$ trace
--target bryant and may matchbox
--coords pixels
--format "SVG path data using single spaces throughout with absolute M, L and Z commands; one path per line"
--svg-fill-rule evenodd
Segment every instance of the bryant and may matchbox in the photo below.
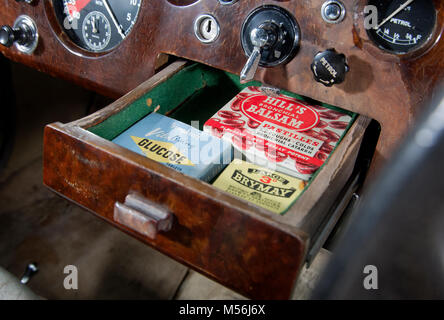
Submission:
M 307 183 L 306 181 L 270 170 L 238 159 L 235 159 L 222 173 L 213 184 L 217 188 L 278 214 L 284 214 L 288 209 L 297 199 L 304 189 Z
M 248 87 L 243 90 L 204 124 L 204 131 L 231 142 L 235 148 L 243 153 L 248 161 L 307 181 L 327 159 L 346 132 L 354 118 L 352 113 L 348 113 L 339 109 L 320 106 L 307 103 L 286 95 L 280 94 L 272 97 L 262 93 L 258 87 Z
M 163 164 L 183 173 L 207 182 L 211 180 L 231 162 L 233 155 L 231 144 L 225 141 L 208 134 L 186 124 L 181 122 L 157 113 L 151 113 L 118 136 L 112 141 L 115 143 Z

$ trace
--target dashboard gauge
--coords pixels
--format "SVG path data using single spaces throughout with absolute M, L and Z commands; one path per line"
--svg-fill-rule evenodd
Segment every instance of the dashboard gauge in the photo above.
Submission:
M 105 49 L 109 43 L 111 36 L 111 26 L 108 20 L 104 14 L 98 11 L 94 11 L 89 13 L 83 20 L 82 29 L 83 38 L 86 44 L 91 50 L 96 51 L 101 51 Z
M 111 50 L 121 43 L 129 34 L 137 20 L 142 0 L 53 0 L 53 6 L 58 20 L 64 31 L 73 42 L 80 47 L 88 51 L 95 52 L 103 52 Z
M 370 39 L 382 49 L 397 54 L 403 54 L 412 52 L 422 47 L 431 38 L 436 22 L 436 11 L 432 0 L 371 0 L 367 3 L 376 7 L 378 15 L 378 25 L 373 28 L 367 30 Z

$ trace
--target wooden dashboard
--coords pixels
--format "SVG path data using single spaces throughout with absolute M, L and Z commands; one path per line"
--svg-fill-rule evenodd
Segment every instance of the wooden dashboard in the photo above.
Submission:
M 107 53 L 91 53 L 74 45 L 60 27 L 51 1 L 36 0 L 31 5 L 10 0 L 1 0 L 0 23 L 12 25 L 17 16 L 25 14 L 33 18 L 38 27 L 39 41 L 37 49 L 30 55 L 18 52 L 16 48 L 0 47 L 1 53 L 10 59 L 55 76 L 66 79 L 113 98 L 129 93 L 99 113 L 67 125 L 56 123 L 45 128 L 45 153 L 44 166 L 45 184 L 55 191 L 89 209 L 116 226 L 178 260 L 239 291 L 253 297 L 288 297 L 317 225 L 321 221 L 351 173 L 369 118 L 377 121 L 382 126 L 373 162 L 373 169 L 377 169 L 389 156 L 437 89 L 444 76 L 444 2 L 434 0 L 437 11 L 437 22 L 430 39 L 423 47 L 411 54 L 395 55 L 380 50 L 369 38 L 364 27 L 364 10 L 367 0 L 342 0 L 347 12 L 342 23 L 330 24 L 324 21 L 320 13 L 324 0 L 240 0 L 231 5 L 221 5 L 218 0 L 142 0 L 138 21 L 129 35 L 118 47 Z M 243 22 L 252 10 L 264 4 L 276 5 L 286 9 L 296 18 L 301 31 L 299 51 L 289 63 L 271 68 L 259 68 L 254 80 L 355 112 L 361 116 L 319 177 L 298 207 L 282 217 L 260 210 L 219 192 L 210 186 L 173 172 L 151 161 L 127 153 L 123 149 L 87 131 L 122 111 L 130 103 L 150 97 L 150 91 L 189 70 L 181 59 L 190 60 L 221 71 L 239 75 L 247 59 L 241 44 L 240 34 Z M 180 223 L 173 227 L 173 234 L 167 233 L 154 240 L 121 224 L 113 218 L 113 206 L 134 190 L 173 213 Z M 343 83 L 328 88 L 315 80 L 310 66 L 316 53 L 332 48 L 346 56 L 350 69 Z M 194 20 L 203 13 L 214 15 L 220 25 L 220 35 L 214 43 L 204 44 L 197 39 L 194 32 Z M 181 58 L 158 73 L 156 68 L 164 54 Z M 132 176 L 136 180 L 122 182 L 119 190 L 108 187 L 116 181 L 124 181 L 126 176 Z M 238 223 L 242 226 L 231 232 L 230 243 L 226 245 L 226 231 Z M 231 267 L 219 265 L 221 255 Z M 262 240 L 274 244 L 265 249 Z M 265 280 L 273 277 L 277 280 L 272 284 Z M 256 239 L 254 234 L 263 234 L 263 239 Z M 195 201 L 195 208 L 186 202 Z M 164 194 L 156 194 L 156 190 L 163 190 Z M 206 214 L 210 208 L 214 215 Z M 111 169 L 102 172 L 103 166 Z M 269 259 L 277 261 L 268 265 Z
M 125 41 L 111 52 L 104 54 L 92 54 L 75 46 L 62 31 L 57 21 L 51 1 L 34 1 L 32 5 L 9 0 L 4 0 L 0 14 L 0 23 L 11 25 L 19 14 L 26 14 L 35 19 L 39 33 L 39 46 L 32 55 L 21 54 L 14 48 L 0 48 L 6 57 L 57 77 L 61 77 L 111 97 L 121 96 L 153 75 L 155 71 L 156 60 L 161 52 L 203 63 L 219 69 L 239 74 L 247 58 L 240 44 L 240 30 L 243 22 L 250 11 L 263 4 L 274 4 L 285 8 L 295 16 L 301 28 L 301 42 L 299 51 L 292 61 L 286 65 L 273 68 L 264 68 L 257 73 L 256 78 L 265 83 L 350 110 L 377 120 L 383 129 L 377 151 L 376 161 L 387 158 L 393 148 L 415 118 L 444 75 L 443 60 L 444 44 L 441 38 L 444 26 L 444 5 L 440 0 L 435 1 L 438 12 L 438 22 L 431 41 L 425 49 L 410 56 L 397 56 L 385 53 L 374 46 L 369 40 L 363 26 L 364 17 L 363 8 L 366 1 L 358 0 L 343 0 L 347 13 L 344 21 L 338 24 L 328 24 L 321 18 L 320 9 L 324 0 L 307 1 L 281 0 L 269 1 L 243 0 L 229 6 L 222 5 L 216 0 L 187 1 L 169 0 L 143 1 L 139 18 L 133 30 Z M 315 53 L 332 47 L 347 56 L 350 67 L 350 71 L 344 83 L 328 88 L 314 81 L 310 66 Z M 204 44 L 198 41 L 193 32 L 193 22 L 200 13 L 210 13 L 218 19 L 221 31 L 218 40 L 211 44 Z
M 156 60 L 161 52 L 203 63 L 219 69 L 239 74 L 247 58 L 240 44 L 240 29 L 247 15 L 255 8 L 263 4 L 279 5 L 293 14 L 301 27 L 301 42 L 299 51 L 292 61 L 286 65 L 273 68 L 262 68 L 255 77 L 264 83 L 350 110 L 377 120 L 382 128 L 381 138 L 377 149 L 377 156 L 385 159 L 413 121 L 444 75 L 444 44 L 441 38 L 444 26 L 444 5 L 440 0 L 435 1 L 438 12 L 438 21 L 432 39 L 424 50 L 409 56 L 397 56 L 385 53 L 374 46 L 369 40 L 363 26 L 364 17 L 363 8 L 365 0 L 343 0 L 347 13 L 344 21 L 338 24 L 328 24 L 322 18 L 320 12 L 323 0 L 274 0 L 269 1 L 243 0 L 229 6 L 222 5 L 216 0 L 187 1 L 171 0 L 142 1 L 140 16 L 133 30 L 120 46 L 105 54 L 93 54 L 79 48 L 72 43 L 62 31 L 55 15 L 51 1 L 34 1 L 32 5 L 9 0 L 4 0 L 0 14 L 0 23 L 11 25 L 19 14 L 26 14 L 36 20 L 39 33 L 39 46 L 32 55 L 20 54 L 13 48 L 0 50 L 6 57 L 57 77 L 62 77 L 111 97 L 121 96 L 153 75 L 155 71 Z M 350 67 L 345 83 L 329 88 L 314 81 L 310 66 L 315 53 L 332 47 L 347 56 Z M 193 22 L 200 13 L 210 13 L 218 19 L 221 31 L 218 40 L 211 44 L 204 44 L 198 41 L 193 32 Z

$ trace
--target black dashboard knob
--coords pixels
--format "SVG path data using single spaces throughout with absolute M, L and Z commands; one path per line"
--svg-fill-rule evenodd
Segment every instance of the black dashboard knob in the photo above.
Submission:
M 0 29 L 0 44 L 6 47 L 11 47 L 14 43 L 17 49 L 21 52 L 26 54 L 30 54 L 36 49 L 38 42 L 38 31 L 36 26 L 34 22 L 30 17 L 25 15 L 22 15 L 17 18 L 12 27 L 7 25 L 3 25 Z
M 315 80 L 329 87 L 343 82 L 345 79 L 346 74 L 349 70 L 346 58 L 344 54 L 337 53 L 334 49 L 329 49 L 324 51 L 323 51 L 316 54 L 313 61 L 311 65 L 311 69 L 314 75 Z
M 1 44 L 7 47 L 10 47 L 16 42 L 21 45 L 26 45 L 32 41 L 34 36 L 33 34 L 27 25 L 21 25 L 17 28 L 12 28 L 7 25 L 3 25 L 0 30 L 0 44 Z
M 16 38 L 15 32 L 14 31 L 10 26 L 6 25 L 5 25 L 1 27 L 0 32 L 0 44 L 4 46 L 8 47 L 12 46 Z

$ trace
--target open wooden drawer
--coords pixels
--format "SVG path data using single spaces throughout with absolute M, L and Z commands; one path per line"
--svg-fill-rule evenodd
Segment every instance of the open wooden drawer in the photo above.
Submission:
M 328 217 L 330 209 L 351 175 L 364 134 L 369 122 L 368 118 L 358 116 L 344 138 L 314 179 L 287 213 L 281 216 L 236 198 L 215 188 L 209 184 L 185 175 L 115 144 L 111 140 L 147 114 L 155 110 L 187 122 L 199 119 L 201 124 L 242 89 L 235 76 L 200 65 L 190 65 L 178 60 L 111 105 L 85 118 L 68 124 L 54 123 L 45 127 L 44 142 L 44 183 L 55 192 L 86 208 L 117 227 L 175 259 L 251 298 L 289 298 L 301 267 L 305 263 L 306 254 L 321 226 Z M 154 210 L 168 212 L 173 216 L 171 227 L 168 231 L 159 231 L 155 236 L 143 228 L 153 227 L 130 216 L 125 225 L 116 221 L 114 214 L 117 206 L 124 203 L 126 196 L 135 193 L 144 197 Z

